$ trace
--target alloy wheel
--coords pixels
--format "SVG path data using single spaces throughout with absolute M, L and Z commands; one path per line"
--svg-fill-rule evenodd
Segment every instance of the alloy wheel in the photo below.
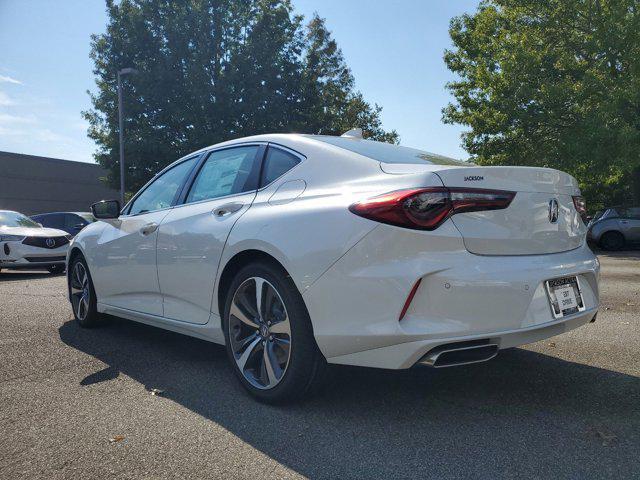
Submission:
M 85 320 L 89 311 L 90 297 L 90 290 L 88 274 L 85 267 L 82 262 L 79 261 L 75 263 L 70 279 L 72 304 L 75 315 L 81 321 Z
M 260 389 L 270 389 L 276 386 L 283 378 L 289 363 L 291 348 L 291 335 L 290 322 L 284 302 L 275 287 L 262 277 L 251 277 L 244 281 L 236 290 L 232 299 L 229 312 L 228 329 L 230 344 L 236 364 L 245 379 L 253 386 Z

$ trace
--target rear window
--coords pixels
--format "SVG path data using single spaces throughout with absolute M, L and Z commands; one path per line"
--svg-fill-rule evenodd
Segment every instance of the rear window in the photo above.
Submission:
M 418 164 L 453 165 L 468 166 L 470 163 L 424 151 L 407 147 L 369 140 L 330 136 L 313 136 L 312 138 L 362 155 L 383 163 L 404 164 Z

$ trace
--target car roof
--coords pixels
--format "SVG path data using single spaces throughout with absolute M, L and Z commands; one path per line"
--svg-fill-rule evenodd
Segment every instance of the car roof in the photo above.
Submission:
M 446 165 L 469 165 L 468 162 L 421 150 L 400 145 L 353 137 L 292 133 L 271 133 L 239 138 L 208 146 L 185 156 L 179 160 L 213 149 L 244 143 L 257 142 L 272 142 L 276 143 L 280 140 L 289 138 L 310 139 L 325 144 L 329 144 L 373 159 L 378 161 L 396 163 L 412 163 Z

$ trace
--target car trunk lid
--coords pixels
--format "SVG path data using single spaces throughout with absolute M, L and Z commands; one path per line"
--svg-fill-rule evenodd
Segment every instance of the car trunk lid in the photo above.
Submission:
M 478 188 L 506 190 L 516 192 L 515 197 L 507 209 L 501 210 L 471 212 L 454 215 L 452 221 L 463 236 L 465 247 L 472 253 L 487 255 L 523 255 L 556 253 L 571 250 L 580 246 L 586 233 L 586 228 L 573 203 L 573 196 L 580 193 L 575 179 L 566 173 L 546 168 L 518 167 L 465 167 L 442 170 L 436 172 L 446 187 Z
M 484 255 L 528 255 L 558 253 L 574 249 L 581 245 L 587 230 L 573 203 L 573 195 L 581 195 L 576 180 L 566 173 L 553 169 L 529 167 L 486 167 L 472 166 L 466 167 L 383 163 L 380 168 L 387 173 L 400 175 L 429 171 L 436 174 L 446 187 L 503 190 L 517 192 L 507 209 L 459 213 L 450 217 L 461 234 L 468 252 Z

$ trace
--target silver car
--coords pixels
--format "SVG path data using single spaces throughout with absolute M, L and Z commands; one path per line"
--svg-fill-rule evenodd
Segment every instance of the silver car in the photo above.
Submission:
M 605 250 L 619 250 L 625 247 L 634 244 L 640 244 L 640 207 L 614 207 L 598 212 L 590 222 L 588 226 L 588 240 L 597 244 Z

